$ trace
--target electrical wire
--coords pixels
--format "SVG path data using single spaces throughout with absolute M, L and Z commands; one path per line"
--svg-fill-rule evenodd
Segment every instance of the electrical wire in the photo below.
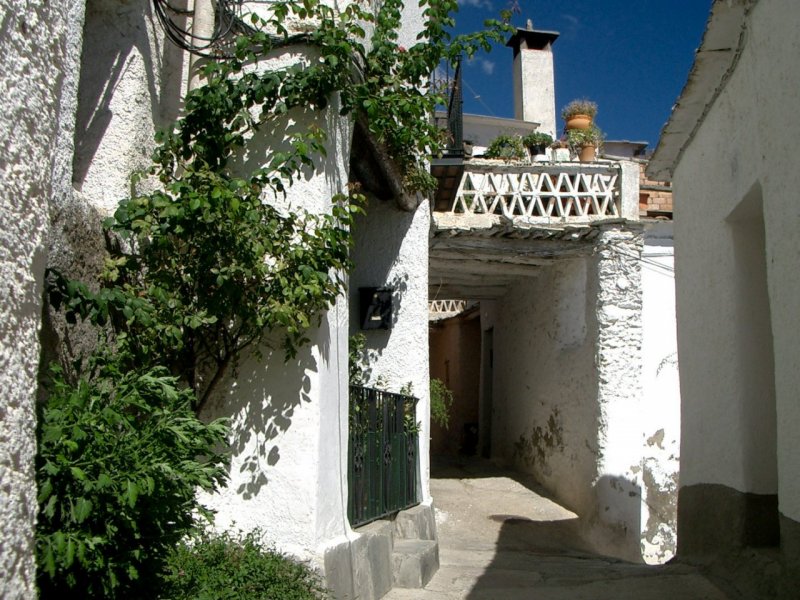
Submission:
M 200 36 L 187 29 L 179 23 L 179 19 L 194 15 L 194 11 L 181 8 L 172 5 L 169 0 L 152 0 L 154 11 L 159 22 L 167 37 L 175 44 L 181 48 L 193 54 L 204 58 L 215 59 L 231 58 L 233 54 L 232 49 L 236 36 L 256 31 L 242 20 L 242 8 L 244 0 L 215 0 L 215 24 L 213 33 L 210 37 Z

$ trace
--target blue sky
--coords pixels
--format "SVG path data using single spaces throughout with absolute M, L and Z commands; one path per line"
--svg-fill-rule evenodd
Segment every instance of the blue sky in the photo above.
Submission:
M 599 111 L 596 122 L 611 140 L 649 141 L 651 151 L 655 146 L 661 129 L 688 76 L 695 50 L 700 45 L 712 0 L 519 0 L 521 14 L 514 14 L 512 25 L 524 28 L 527 19 L 531 18 L 535 29 L 557 31 L 561 34 L 554 46 L 557 119 L 562 106 L 574 98 L 590 98 L 598 103 Z M 513 117 L 511 49 L 500 45 L 487 54 L 479 54 L 464 70 L 464 112 L 505 117 Z M 509 0 L 459 0 L 460 9 L 456 16 L 457 32 L 480 30 L 483 19 L 495 17 Z

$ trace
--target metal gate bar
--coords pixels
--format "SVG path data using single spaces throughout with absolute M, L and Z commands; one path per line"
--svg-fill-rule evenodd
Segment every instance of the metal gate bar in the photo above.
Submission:
M 349 492 L 348 513 L 351 526 L 356 527 L 386 516 L 419 503 L 417 477 L 418 434 L 415 410 L 417 399 L 413 397 L 360 386 L 350 386 L 350 426 L 348 471 L 349 481 Z

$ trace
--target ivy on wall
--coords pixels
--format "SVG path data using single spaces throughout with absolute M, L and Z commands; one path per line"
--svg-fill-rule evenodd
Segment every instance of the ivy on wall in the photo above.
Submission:
M 217 445 L 226 431 L 220 422 L 205 424 L 195 417 L 245 350 L 258 351 L 266 336 L 279 331 L 288 360 L 308 341 L 307 332 L 344 290 L 344 275 L 350 266 L 351 224 L 363 201 L 355 186 L 332 198 L 328 214 L 282 209 L 275 200 L 326 157 L 327 135 L 320 127 L 290 134 L 284 124 L 296 111 L 319 112 L 335 105 L 340 115 L 361 124 L 410 193 L 430 191 L 435 185 L 424 162 L 439 151 L 440 136 L 430 116 L 442 97 L 428 87 L 428 76 L 440 63 L 490 47 L 508 28 L 500 21 L 489 21 L 483 33 L 450 37 L 457 0 L 422 0 L 425 23 L 416 43 L 408 48 L 398 45 L 403 0 L 384 0 L 376 14 L 355 2 L 340 10 L 312 0 L 273 3 L 269 17 L 252 16 L 254 31 L 237 39 L 231 57 L 203 65 L 204 85 L 187 93 L 184 115 L 171 128 L 157 135 L 152 167 L 133 177 L 133 193 L 104 224 L 112 241 L 99 289 L 52 272 L 47 277 L 51 304 L 65 313 L 68 323 L 82 319 L 95 325 L 99 340 L 93 356 L 54 375 L 50 399 L 42 405 L 38 482 L 41 491 L 37 546 L 43 589 L 70 589 L 92 579 L 97 596 L 119 595 L 135 589 L 158 566 L 162 549 L 142 534 L 154 505 L 174 511 L 152 527 L 168 540 L 181 536 L 191 525 L 190 514 L 200 508 L 193 493 L 196 485 L 211 491 L 223 481 Z M 238 159 L 246 153 L 248 142 L 261 132 L 280 132 L 280 147 L 272 148 L 256 165 L 245 168 Z M 276 68 L 269 58 L 276 50 L 301 43 L 310 48 L 312 58 Z M 119 432 L 152 428 L 156 457 L 149 460 L 136 435 L 120 436 Z M 160 469 L 188 474 L 178 478 L 179 491 L 158 484 Z M 111 513 L 124 518 L 125 526 L 107 528 Z M 83 455 L 95 457 L 90 470 L 80 466 Z M 181 418 L 175 424 L 163 410 L 167 406 Z

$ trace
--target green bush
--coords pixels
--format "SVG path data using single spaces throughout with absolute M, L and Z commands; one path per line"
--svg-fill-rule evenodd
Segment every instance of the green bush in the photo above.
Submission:
M 83 376 L 75 383 L 68 382 L 62 371 L 54 368 L 52 388 L 47 403 L 40 408 L 40 431 L 37 473 L 39 511 L 36 536 L 39 587 L 43 598 L 55 596 L 97 598 L 152 597 L 168 552 L 195 526 L 196 514 L 207 514 L 197 500 L 197 488 L 212 490 L 225 479 L 222 458 L 212 450 L 224 442 L 228 426 L 219 420 L 206 425 L 196 417 L 192 408 L 193 392 L 178 388 L 176 380 L 160 367 L 142 373 L 120 372 L 114 363 L 97 364 L 92 377 Z
M 430 402 L 431 420 L 442 428 L 449 429 L 449 421 L 450 411 L 453 401 L 453 394 L 440 379 L 430 378 Z
M 192 538 L 179 544 L 170 555 L 160 596 L 164 600 L 313 600 L 326 597 L 319 578 L 311 569 L 280 554 L 265 548 L 260 541 L 261 533 L 257 530 L 242 536 L 235 536 L 228 533 L 217 534 L 199 533 Z
M 500 159 L 507 161 L 521 160 L 525 158 L 526 154 L 521 136 L 515 135 L 500 134 L 490 144 L 485 153 L 485 157 Z
M 522 138 L 523 145 L 527 147 L 538 147 L 547 148 L 553 143 L 553 139 L 548 133 L 535 131 L 527 135 Z

